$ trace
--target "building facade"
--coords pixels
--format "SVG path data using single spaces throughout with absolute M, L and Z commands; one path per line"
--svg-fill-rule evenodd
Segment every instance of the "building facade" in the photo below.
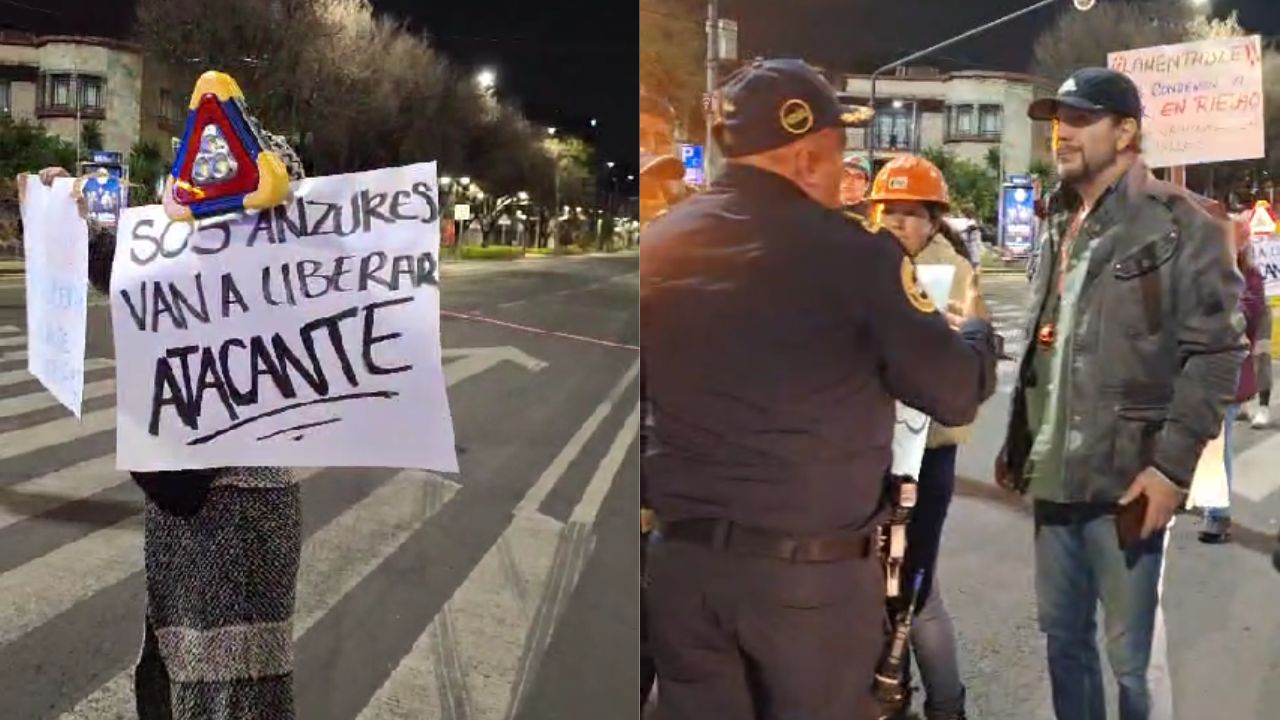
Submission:
M 82 149 L 115 151 L 128 155 L 139 140 L 156 144 L 164 158 L 172 158 L 171 138 L 180 134 L 186 117 L 186 105 L 196 74 L 180 72 L 148 59 L 140 46 L 120 40 L 78 36 L 39 36 L 0 30 L 0 113 L 19 121 L 37 122 L 50 132 L 74 144 L 82 143 L 85 125 L 94 121 L 100 129 L 103 147 Z
M 1004 176 L 1027 173 L 1034 161 L 1051 162 L 1051 131 L 1047 123 L 1033 123 L 1026 115 L 1027 107 L 1037 98 L 1053 95 L 1057 89 L 1046 80 L 1023 74 L 987 71 L 940 72 L 932 68 L 900 68 L 896 74 L 878 77 L 876 85 L 875 119 L 870 127 L 848 130 L 848 148 L 864 151 L 873 147 L 877 163 L 900 154 L 915 153 L 931 148 L 944 148 L 959 157 L 986 167 L 992 157 Z M 871 77 L 866 75 L 844 75 L 840 84 L 843 103 L 870 105 Z

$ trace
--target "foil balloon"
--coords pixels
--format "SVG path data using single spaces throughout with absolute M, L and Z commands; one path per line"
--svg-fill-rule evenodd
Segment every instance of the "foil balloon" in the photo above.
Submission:
M 162 193 L 162 202 L 168 217 L 173 220 L 200 220 L 263 210 L 286 202 L 290 191 L 288 170 L 282 158 L 275 152 L 265 149 L 264 142 L 246 108 L 243 94 L 234 79 L 225 73 L 210 71 L 199 76 L 190 99 L 187 123 Z

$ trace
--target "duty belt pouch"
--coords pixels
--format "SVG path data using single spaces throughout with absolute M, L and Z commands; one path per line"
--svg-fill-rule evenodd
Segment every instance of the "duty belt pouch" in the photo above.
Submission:
M 210 492 L 212 484 L 218 473 L 217 469 L 189 470 L 153 472 L 131 472 L 132 478 L 142 489 L 149 500 L 154 503 L 164 512 L 179 517 L 190 517 L 198 513 L 204 505 Z

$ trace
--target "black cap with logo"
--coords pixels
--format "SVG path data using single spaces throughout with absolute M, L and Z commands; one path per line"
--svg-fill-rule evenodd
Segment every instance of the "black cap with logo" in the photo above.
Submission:
M 1111 69 L 1099 67 L 1090 67 L 1077 70 L 1059 89 L 1056 97 L 1036 100 L 1028 107 L 1028 115 L 1031 119 L 1045 121 L 1054 119 L 1060 106 L 1065 106 L 1085 111 L 1109 113 L 1122 118 L 1132 118 L 1141 123 L 1143 114 L 1141 96 L 1136 84 L 1127 76 Z
M 812 134 L 831 128 L 862 126 L 869 120 L 869 114 L 848 111 L 841 106 L 833 89 L 821 75 L 805 62 L 797 59 L 757 59 L 734 72 L 715 93 L 712 103 L 713 136 L 726 157 L 738 157 L 755 154 L 782 147 Z

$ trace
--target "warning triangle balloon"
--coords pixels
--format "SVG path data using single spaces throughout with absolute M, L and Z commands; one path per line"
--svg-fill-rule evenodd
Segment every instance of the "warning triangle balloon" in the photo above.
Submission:
M 266 149 L 246 110 L 243 94 L 234 79 L 224 73 L 209 70 L 199 78 L 192 93 L 186 127 L 163 191 L 163 203 L 167 215 L 174 220 L 190 220 L 262 210 L 284 203 L 290 193 L 288 172 L 282 158 Z

